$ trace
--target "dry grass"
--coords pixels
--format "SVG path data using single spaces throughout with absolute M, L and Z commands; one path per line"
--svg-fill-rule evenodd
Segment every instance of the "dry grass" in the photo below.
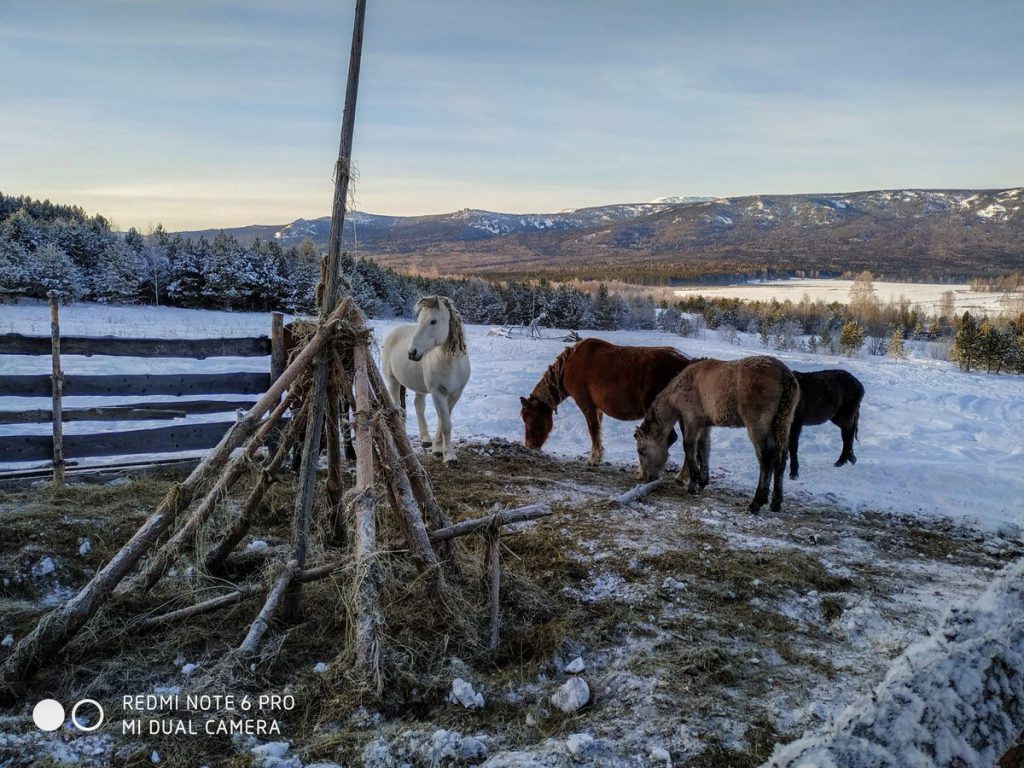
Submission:
M 780 521 L 745 515 L 746 494 L 713 488 L 695 499 L 671 482 L 647 505 L 619 509 L 602 500 L 633 485 L 631 470 L 555 459 L 500 441 L 462 447 L 456 469 L 425 459 L 439 501 L 457 521 L 545 497 L 556 514 L 503 537 L 502 635 L 496 651 L 485 648 L 487 602 L 482 540 L 472 536 L 456 541 L 449 604 L 439 607 L 401 550 L 383 555 L 383 697 L 373 698 L 349 673 L 347 599 L 350 570 L 302 587 L 304 614 L 298 624 L 274 626 L 253 670 L 227 654 L 240 642 L 261 598 L 139 638 L 127 623 L 135 610 L 170 610 L 225 590 L 224 584 L 188 567 L 187 555 L 146 599 L 121 600 L 109 606 L 25 694 L 28 699 L 46 692 L 69 700 L 89 696 L 115 707 L 122 693 L 150 692 L 158 683 L 241 693 L 292 691 L 300 707 L 280 719 L 283 737 L 294 741 L 304 757 L 357 764 L 368 741 L 414 726 L 489 733 L 502 748 L 521 748 L 584 729 L 614 740 L 622 724 L 653 717 L 671 731 L 682 714 L 701 723 L 725 716 L 746 725 L 740 743 L 704 732 L 705 750 L 687 765 L 748 766 L 759 764 L 779 738 L 770 703 L 780 688 L 814 690 L 837 675 L 826 654 L 807 651 L 836 642 L 828 626 L 842 618 L 849 595 L 880 598 L 896 588 L 889 562 L 968 560 L 977 568 L 993 562 L 976 540 L 959 531 L 791 504 Z M 60 584 L 77 589 L 136 529 L 169 488 L 167 480 L 141 480 L 117 485 L 0 493 L 0 571 L 11 580 L 0 598 L 0 632 L 22 637 L 44 610 L 36 601 L 53 583 L 32 576 L 32 567 L 47 555 L 55 559 Z M 273 485 L 251 535 L 271 544 L 267 553 L 239 549 L 227 576 L 269 584 L 286 550 L 294 495 L 293 482 Z M 123 765 L 143 765 L 153 748 L 167 756 L 164 765 L 248 765 L 226 737 L 160 738 L 124 751 Z M 568 660 L 583 652 L 596 701 L 573 717 L 552 713 L 546 700 Z M 842 551 L 842 536 L 863 538 L 879 548 L 879 557 L 838 574 L 827 561 Z M 443 703 L 454 676 L 464 676 L 486 691 L 488 707 L 474 713 Z M 311 564 L 345 557 L 345 550 L 332 542 L 322 505 L 314 531 Z M 799 622 L 780 611 L 782 603 L 810 595 L 820 597 L 818 617 Z M 631 597 L 594 598 L 586 596 L 601 574 L 614 576 Z M 761 536 L 770 528 L 779 539 L 770 546 L 736 546 L 735 531 Z M 401 542 L 400 530 L 381 514 L 381 542 Z M 217 513 L 203 534 L 208 541 L 224 526 L 231 504 Z M 703 520 L 708 503 L 721 508 L 727 527 Z M 186 681 L 178 670 L 180 660 L 201 664 L 200 672 Z M 630 693 L 623 681 L 651 686 L 651 694 Z M 93 546 L 87 556 L 77 555 L 84 538 Z M 330 664 L 327 673 L 312 672 L 318 661 Z

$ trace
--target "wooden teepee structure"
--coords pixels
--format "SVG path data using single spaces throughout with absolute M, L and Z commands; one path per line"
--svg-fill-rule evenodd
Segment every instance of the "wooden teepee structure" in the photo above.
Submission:
M 258 402 L 244 414 L 187 478 L 173 487 L 151 515 L 117 554 L 70 600 L 43 617 L 0 664 L 0 698 L 11 698 L 40 667 L 50 663 L 111 598 L 143 594 L 154 586 L 234 486 L 253 465 L 260 448 L 269 448 L 258 476 L 231 524 L 205 552 L 194 552 L 207 571 L 216 572 L 245 535 L 260 503 L 291 451 L 301 443 L 301 459 L 288 560 L 279 565 L 269 589 L 257 583 L 241 584 L 226 594 L 166 613 L 142 615 L 128 625 L 138 630 L 154 630 L 266 594 L 264 602 L 237 649 L 243 655 L 257 650 L 276 614 L 294 619 L 301 614 L 300 586 L 341 570 L 342 560 L 309 566 L 310 534 L 322 440 L 326 432 L 328 462 L 326 493 L 335 531 L 350 545 L 345 565 L 355 562 L 347 600 L 352 607 L 352 663 L 371 690 L 380 686 L 379 598 L 382 585 L 377 538 L 377 493 L 382 487 L 389 511 L 400 524 L 410 556 L 439 604 L 444 606 L 447 587 L 441 556 L 445 543 L 454 537 L 480 531 L 487 537 L 491 600 L 491 645 L 497 644 L 499 580 L 498 533 L 502 525 L 550 514 L 543 506 L 534 505 L 452 525 L 434 496 L 429 480 L 406 434 L 403 413 L 392 403 L 370 351 L 371 334 L 359 309 L 347 295 L 339 269 L 359 75 L 366 0 L 357 0 L 345 105 L 336 173 L 330 244 L 318 293 L 318 319 L 306 344 Z M 354 425 L 355 495 L 350 505 L 343 502 L 344 444 Z M 287 428 L 279 429 L 289 408 L 293 415 Z

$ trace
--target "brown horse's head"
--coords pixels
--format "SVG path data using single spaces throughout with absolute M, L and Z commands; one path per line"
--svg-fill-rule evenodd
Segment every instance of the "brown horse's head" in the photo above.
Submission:
M 668 458 L 669 447 L 676 441 L 677 437 L 674 429 L 670 429 L 668 433 L 663 436 L 661 426 L 648 414 L 634 433 L 641 472 L 644 479 L 650 481 L 656 480 L 660 477 Z
M 528 398 L 521 397 L 521 414 L 525 428 L 525 442 L 528 448 L 535 449 L 540 449 L 546 441 L 553 427 L 553 409 L 546 403 L 532 395 Z

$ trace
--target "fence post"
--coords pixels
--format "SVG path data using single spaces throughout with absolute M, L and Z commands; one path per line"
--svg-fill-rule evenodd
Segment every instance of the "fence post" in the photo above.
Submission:
M 277 380 L 284 371 L 286 366 L 283 331 L 283 313 L 274 311 L 271 317 L 271 332 L 270 336 L 271 342 L 271 378 L 272 382 Z
M 47 294 L 50 300 L 51 317 L 52 385 L 52 399 L 53 483 L 58 486 L 63 484 L 65 466 L 63 442 L 62 401 L 63 376 L 61 368 L 59 312 L 59 294 L 55 291 L 51 291 Z

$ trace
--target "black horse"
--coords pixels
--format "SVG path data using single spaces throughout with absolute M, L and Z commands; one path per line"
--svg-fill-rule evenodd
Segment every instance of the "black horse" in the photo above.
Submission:
M 864 394 L 864 388 L 860 381 L 845 370 L 834 369 L 815 372 L 804 372 L 794 371 L 800 387 L 800 396 L 789 434 L 790 478 L 797 479 L 799 470 L 798 451 L 799 436 L 804 425 L 816 425 L 831 421 L 841 429 L 843 445 L 842 451 L 834 466 L 838 467 L 848 463 L 855 464 L 857 460 L 853 450 L 853 442 L 857 435 L 860 404 Z

